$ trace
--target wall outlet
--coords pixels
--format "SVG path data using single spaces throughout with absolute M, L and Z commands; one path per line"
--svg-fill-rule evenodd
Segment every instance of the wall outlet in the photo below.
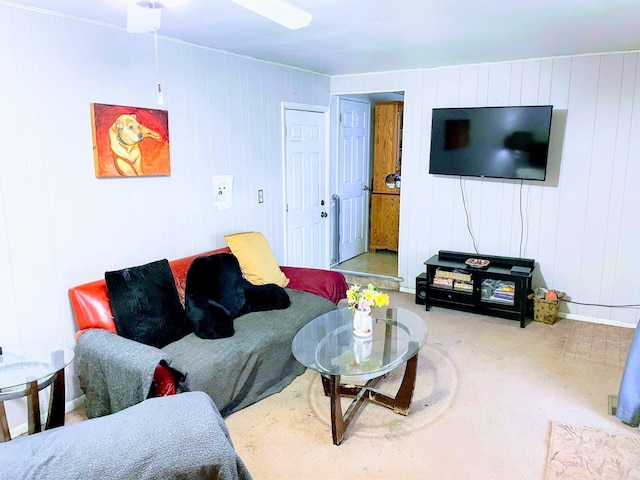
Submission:
M 261 188 L 259 191 L 258 189 L 258 203 L 262 203 L 264 202 L 264 198 L 263 191 Z

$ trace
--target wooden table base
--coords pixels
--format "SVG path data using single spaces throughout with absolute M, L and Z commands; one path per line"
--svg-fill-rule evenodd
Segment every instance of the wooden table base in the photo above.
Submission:
M 39 390 L 51 385 L 49 400 L 49 407 L 47 415 L 47 421 L 44 427 L 44 431 L 64 425 L 65 415 L 65 378 L 64 369 L 62 369 L 52 375 L 50 379 L 38 385 L 38 380 L 33 380 L 27 383 L 24 389 L 11 394 L 6 393 L 0 397 L 0 427 L 2 434 L 0 438 L 0 443 L 11 440 L 11 436 L 8 423 L 6 417 L 6 411 L 4 405 L 4 401 L 23 397 L 27 397 L 27 406 L 28 434 L 33 434 L 43 431 L 41 419 L 39 397 Z
M 333 444 L 340 445 L 344 438 L 346 431 L 352 420 L 367 400 L 393 410 L 396 413 L 407 416 L 415 387 L 418 357 L 418 351 L 416 354 L 406 362 L 404 375 L 400 386 L 395 396 L 391 397 L 375 389 L 375 388 L 385 375 L 368 380 L 365 385 L 346 385 L 340 384 L 340 375 L 321 375 L 325 395 L 330 396 L 331 410 L 331 417 Z M 355 397 L 343 416 L 340 398 L 343 396 Z

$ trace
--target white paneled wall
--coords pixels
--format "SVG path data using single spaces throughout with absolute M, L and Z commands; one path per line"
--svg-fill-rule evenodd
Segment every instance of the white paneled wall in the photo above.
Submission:
M 332 77 L 331 93 L 335 95 L 405 90 L 405 100 L 399 258 L 399 275 L 404 278 L 403 289 L 413 289 L 415 277 L 424 270 L 423 262 L 441 249 L 474 252 L 474 246 L 467 228 L 459 178 L 428 175 L 432 107 L 553 104 L 554 109 L 548 178 L 544 183 L 462 178 L 462 184 L 466 193 L 473 232 L 480 253 L 532 258 L 538 263 L 534 284 L 564 291 L 576 302 L 604 305 L 640 304 L 640 282 L 637 277 L 637 258 L 640 245 L 640 188 L 640 65 L 637 52 L 521 61 L 386 73 Z M 635 326 L 640 315 L 638 308 L 614 308 L 563 303 L 562 309 L 573 318 Z M 520 219 L 520 200 L 521 194 L 524 223 Z
M 67 294 L 69 287 L 104 277 L 105 270 L 117 269 L 163 258 L 172 259 L 224 246 L 224 234 L 248 230 L 264 231 L 279 259 L 284 257 L 284 230 L 282 135 L 282 102 L 329 105 L 329 77 L 310 73 L 159 38 L 160 74 L 165 100 L 165 106 L 156 106 L 154 39 L 150 36 L 129 34 L 121 29 L 0 5 L 0 107 L 0 260 L 0 345 L 25 343 L 41 339 L 73 346 L 75 329 Z M 89 106 L 91 102 L 168 109 L 171 153 L 171 176 L 164 177 L 97 179 L 94 174 Z M 213 175 L 235 175 L 232 210 L 213 209 Z M 74 383 L 67 398 L 74 398 L 81 393 Z M 264 190 L 265 202 L 257 204 L 257 189 Z

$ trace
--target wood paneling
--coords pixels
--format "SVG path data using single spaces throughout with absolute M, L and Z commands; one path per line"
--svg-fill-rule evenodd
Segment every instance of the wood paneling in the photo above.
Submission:
M 2 80 L 0 131 L 3 147 L 0 162 L 0 328 L 2 345 L 44 340 L 73 346 L 75 329 L 67 294 L 68 287 L 103 277 L 104 272 L 164 258 L 175 258 L 224 246 L 226 233 L 250 230 L 264 231 L 278 259 L 284 258 L 284 223 L 282 133 L 282 102 L 329 105 L 329 81 L 327 77 L 159 38 L 160 77 L 166 105 L 158 107 L 155 102 L 155 60 L 153 36 L 128 34 L 121 29 L 0 5 L 0 73 Z M 168 109 L 171 153 L 171 175 L 167 177 L 96 179 L 94 175 L 89 105 L 93 102 Z M 213 175 L 234 174 L 233 209 L 213 210 Z M 69 399 L 82 394 L 69 373 Z M 258 205 L 257 190 L 263 189 L 265 201 Z M 20 423 L 20 408 L 14 418 Z
M 331 94 L 370 93 L 376 91 L 405 90 L 405 107 L 399 251 L 399 276 L 404 278 L 403 289 L 413 289 L 415 277 L 424 270 L 423 261 L 441 249 L 474 252 L 461 197 L 463 186 L 467 199 L 470 225 L 481 253 L 534 258 L 538 261 L 533 284 L 563 290 L 576 302 L 605 305 L 640 303 L 640 286 L 636 273 L 637 247 L 640 243 L 640 217 L 637 212 L 640 194 L 640 96 L 640 68 L 637 52 L 507 62 L 387 73 L 331 77 Z M 533 105 L 552 104 L 554 108 L 548 176 L 546 182 L 525 182 L 434 176 L 428 174 L 431 109 L 437 107 L 509 105 Z M 614 308 L 563 303 L 561 309 L 573 317 L 635 327 L 638 320 L 637 308 Z

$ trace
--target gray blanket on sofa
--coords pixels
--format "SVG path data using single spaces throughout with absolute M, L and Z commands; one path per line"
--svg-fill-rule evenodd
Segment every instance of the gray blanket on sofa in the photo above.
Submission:
M 165 352 L 157 348 L 133 341 L 101 329 L 90 329 L 79 337 L 75 351 L 75 366 L 81 388 L 86 393 L 85 402 L 87 417 L 92 418 L 117 412 L 141 402 L 147 398 L 151 387 L 156 366 L 162 361 L 175 370 L 180 371 Z M 183 382 L 181 390 L 186 391 L 186 386 Z
M 313 294 L 287 289 L 292 305 L 284 310 L 253 312 L 236 318 L 234 322 L 235 333 L 232 337 L 212 340 L 199 338 L 191 334 L 160 349 L 140 344 L 106 332 L 89 331 L 81 336 L 76 347 L 76 366 L 81 386 L 86 395 L 87 414 L 93 416 L 111 413 L 144 400 L 148 394 L 156 364 L 162 360 L 186 376 L 190 391 L 204 391 L 211 397 L 224 417 L 279 391 L 304 371 L 304 367 L 296 361 L 291 352 L 291 342 L 299 329 L 317 316 L 336 308 L 331 301 Z
M 115 414 L 93 419 L 0 443 L 0 479 L 31 479 L 35 480 L 60 479 L 192 479 L 251 480 L 251 475 L 234 448 L 224 421 L 209 397 L 200 391 L 167 397 L 153 398 Z

